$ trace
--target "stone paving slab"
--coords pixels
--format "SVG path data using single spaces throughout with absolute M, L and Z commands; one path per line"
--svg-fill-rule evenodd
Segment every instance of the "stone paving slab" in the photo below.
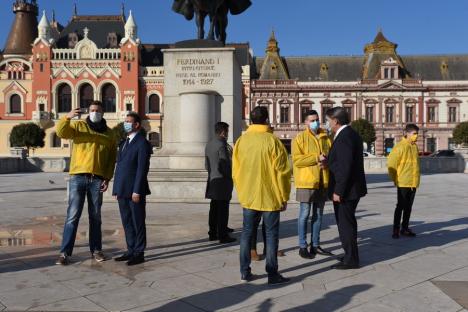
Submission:
M 297 238 L 298 205 L 292 202 L 281 216 L 280 247 L 287 255 L 278 259 L 281 273 L 292 280 L 290 284 L 274 287 L 266 286 L 265 261 L 252 262 L 252 271 L 258 278 L 250 284 L 240 284 L 238 242 L 229 246 L 207 241 L 208 206 L 200 204 L 149 204 L 147 209 L 148 237 L 147 262 L 134 268 L 111 260 L 99 264 L 89 257 L 86 208 L 81 219 L 72 265 L 65 267 L 54 265 L 58 252 L 66 209 L 63 190 L 64 174 L 32 174 L 0 176 L 0 193 L 2 216 L 0 223 L 0 233 L 28 233 L 27 244 L 23 246 L 0 247 L 0 310 L 75 311 L 345 311 L 464 311 L 465 284 L 468 280 L 468 214 L 466 210 L 468 175 L 460 174 L 433 175 L 423 176 L 421 187 L 416 196 L 411 225 L 418 235 L 415 239 L 402 238 L 398 240 L 391 239 L 391 225 L 396 196 L 395 190 L 384 175 L 369 176 L 369 195 L 360 201 L 357 213 L 359 227 L 358 240 L 362 265 L 359 270 L 339 271 L 330 269 L 342 251 L 340 246 L 331 203 L 326 203 L 321 245 L 335 253 L 334 257 L 318 256 L 310 261 L 298 257 Z M 110 256 L 120 255 L 125 245 L 119 213 L 115 203 L 106 203 L 103 207 L 103 237 L 104 251 Z M 236 229 L 233 236 L 239 239 L 242 217 L 240 206 L 231 205 L 230 226 Z M 258 245 L 259 253 L 264 248 L 260 238 Z
M 101 307 L 87 299 L 83 297 L 79 297 L 50 304 L 38 306 L 30 309 L 32 311 L 79 311 L 83 312 L 106 311 L 103 307 Z

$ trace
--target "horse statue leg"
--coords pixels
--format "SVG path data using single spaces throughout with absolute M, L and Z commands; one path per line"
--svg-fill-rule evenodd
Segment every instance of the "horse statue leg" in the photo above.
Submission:
M 216 14 L 210 14 L 210 28 L 209 30 L 207 39 L 211 40 L 215 40 L 215 38 L 214 29 L 217 18 L 216 19 Z
M 215 24 L 216 34 L 217 40 L 221 41 L 225 45 L 226 41 L 227 36 L 226 31 L 228 23 L 228 8 L 225 2 L 218 10 L 216 21 L 217 21 L 216 26 Z
M 196 14 L 196 22 L 198 29 L 198 39 L 204 39 L 204 25 L 206 14 L 207 13 L 203 12 L 202 11 L 197 9 L 195 12 Z

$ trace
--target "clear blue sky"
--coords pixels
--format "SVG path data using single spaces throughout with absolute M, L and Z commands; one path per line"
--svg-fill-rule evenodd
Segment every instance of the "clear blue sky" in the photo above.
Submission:
M 372 40 L 380 26 L 388 39 L 399 44 L 398 50 L 400 54 L 441 54 L 468 53 L 468 0 L 396 0 L 390 1 L 375 0 L 252 0 L 253 4 L 243 15 L 229 17 L 228 42 L 249 42 L 256 56 L 263 55 L 267 40 L 273 27 L 281 47 L 281 54 L 285 56 L 298 55 L 351 55 L 362 54 L 363 46 Z M 192 38 L 196 35 L 195 21 L 188 22 L 181 16 L 171 11 L 172 0 L 123 0 L 127 12 L 132 9 L 139 28 L 139 35 L 143 43 L 167 43 Z M 78 14 L 119 14 L 122 0 L 38 0 L 41 12 L 44 8 L 50 16 L 53 8 L 59 21 L 65 25 L 71 16 L 74 1 L 78 6 Z M 14 16 L 11 11 L 12 0 L 0 0 L 3 6 L 0 12 L 0 45 L 3 47 Z

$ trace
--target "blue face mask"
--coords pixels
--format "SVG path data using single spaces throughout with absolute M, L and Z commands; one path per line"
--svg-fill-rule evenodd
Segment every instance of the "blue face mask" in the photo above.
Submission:
M 124 131 L 127 133 L 131 133 L 133 130 L 133 124 L 129 122 L 124 122 L 123 125 Z
M 309 127 L 312 131 L 316 132 L 319 129 L 320 125 L 319 121 L 315 120 L 317 121 L 314 121 L 310 123 L 309 122 Z

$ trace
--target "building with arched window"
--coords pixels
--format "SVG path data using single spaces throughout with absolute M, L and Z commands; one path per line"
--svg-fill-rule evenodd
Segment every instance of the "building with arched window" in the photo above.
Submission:
M 416 123 L 421 129 L 421 139 L 418 143 L 421 152 L 453 147 L 452 130 L 459 122 L 468 120 L 468 54 L 448 55 L 417 55 L 405 56 L 397 54 L 397 45 L 391 42 L 379 31 L 373 41 L 365 46 L 362 56 L 316 56 L 292 57 L 280 55 L 278 42 L 273 32 L 268 41 L 264 55 L 253 56 L 248 44 L 226 44 L 235 49 L 237 61 L 242 70 L 242 97 L 238 103 L 242 108 L 244 123 L 249 124 L 249 111 L 258 105 L 267 107 L 274 132 L 288 147 L 295 135 L 303 129 L 303 118 L 308 110 L 315 109 L 323 122 L 326 110 L 335 106 L 344 106 L 352 119 L 365 118 L 376 127 L 377 139 L 373 148 L 377 154 L 386 154 L 400 138 L 404 125 L 409 122 Z M 45 132 L 51 143 L 35 151 L 35 155 L 68 155 L 70 143 L 63 140 L 59 142 L 54 136 L 56 122 L 74 108 L 86 107 L 94 100 L 102 101 L 108 126 L 113 127 L 124 120 L 128 111 L 136 111 L 143 117 L 145 129 L 153 146 L 160 147 L 165 144 L 162 137 L 165 106 L 164 95 L 164 50 L 175 46 L 171 43 L 141 43 L 138 37 L 136 19 L 130 12 L 128 16 L 123 11 L 117 15 L 80 15 L 76 12 L 70 17 L 62 17 L 68 22 L 62 26 L 54 17 L 50 21 L 44 13 L 38 22 L 38 2 L 33 0 L 10 0 L 13 4 L 14 26 L 10 31 L 6 44 L 0 55 L 0 137 L 0 156 L 9 154 L 7 135 L 18 122 L 31 121 L 49 125 Z

